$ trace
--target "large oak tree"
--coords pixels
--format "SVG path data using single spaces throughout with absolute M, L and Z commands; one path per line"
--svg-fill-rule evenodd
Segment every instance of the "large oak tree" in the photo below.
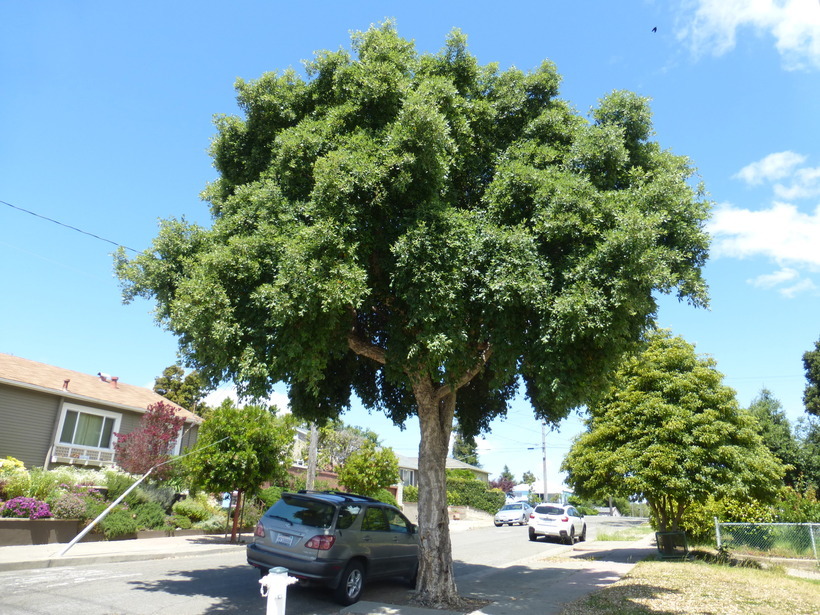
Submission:
M 352 35 L 352 49 L 318 52 L 303 76 L 291 69 L 236 83 L 241 116 L 219 116 L 211 152 L 220 177 L 204 191 L 214 222 L 209 230 L 178 220 L 165 220 L 151 249 L 128 261 L 121 252 L 117 263 L 126 301 L 138 295 L 156 300 L 158 321 L 178 336 L 183 357 L 212 383 L 232 379 L 243 393 L 264 397 L 278 381 L 288 383 L 292 411 L 303 418 L 319 421 L 340 416 L 355 393 L 365 406 L 385 412 L 398 426 L 418 415 L 421 434 L 419 457 L 420 602 L 441 606 L 459 602 L 453 577 L 445 488 L 445 463 L 454 417 L 465 436 L 479 433 L 500 417 L 521 383 L 537 417 L 554 424 L 601 386 L 609 370 L 654 320 L 657 293 L 674 292 L 697 306 L 707 302 L 701 271 L 709 244 L 702 228 L 710 207 L 695 184 L 692 165 L 654 142 L 648 100 L 620 90 L 603 97 L 588 121 L 558 96 L 560 76 L 548 60 L 531 72 L 480 64 L 467 50 L 465 36 L 454 30 L 438 54 L 421 54 L 388 22 Z

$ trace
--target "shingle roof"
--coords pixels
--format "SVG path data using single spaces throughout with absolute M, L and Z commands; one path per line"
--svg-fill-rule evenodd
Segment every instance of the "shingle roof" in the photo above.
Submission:
M 191 412 L 171 402 L 150 389 L 124 383 L 120 380 L 115 388 L 111 383 L 104 382 L 97 376 L 74 371 L 37 362 L 6 354 L 0 353 L 0 383 L 38 390 L 58 395 L 77 401 L 84 399 L 125 408 L 139 412 L 145 412 L 148 406 L 161 401 L 175 408 L 179 416 L 192 423 L 201 423 L 203 419 Z M 69 380 L 68 389 L 64 391 L 63 386 L 65 380 Z
M 449 456 L 446 460 L 446 469 L 467 469 L 476 472 L 480 472 L 489 475 L 489 472 L 483 469 L 463 462 Z M 414 470 L 418 470 L 418 457 L 412 457 L 396 454 L 399 467 L 402 468 Z

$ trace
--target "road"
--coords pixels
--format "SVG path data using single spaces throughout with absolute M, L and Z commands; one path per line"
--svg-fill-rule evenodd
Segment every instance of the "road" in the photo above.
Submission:
M 0 572 L 0 614 L 9 615 L 205 615 L 245 613 L 261 614 L 265 612 L 265 599 L 261 597 L 257 572 L 245 563 L 243 550 L 234 553 L 149 561 L 8 572 Z M 502 567 L 517 561 L 562 548 L 558 543 L 529 542 L 526 527 L 489 527 L 451 533 L 456 580 L 490 573 L 494 567 Z M 288 589 L 287 610 L 289 615 L 327 615 L 339 612 L 329 592 L 317 588 L 294 585 Z M 401 604 L 409 599 L 409 589 L 399 581 L 375 582 L 365 589 L 363 600 Z M 588 517 L 591 538 L 604 519 Z M 613 527 L 614 519 L 606 524 Z

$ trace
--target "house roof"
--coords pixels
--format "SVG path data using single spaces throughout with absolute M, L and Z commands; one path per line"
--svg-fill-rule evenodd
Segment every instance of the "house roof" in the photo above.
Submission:
M 177 414 L 190 423 L 203 423 L 202 418 L 163 397 L 148 388 L 127 384 L 119 380 L 116 387 L 110 383 L 104 382 L 96 375 L 91 375 L 37 362 L 7 354 L 0 353 L 0 383 L 57 395 L 75 401 L 91 401 L 143 413 L 146 412 L 148 406 L 161 401 L 175 408 Z M 69 380 L 67 391 L 63 388 L 65 380 Z
M 446 460 L 446 469 L 465 469 L 489 475 L 489 472 L 483 469 L 463 462 L 448 456 Z M 410 457 L 397 454 L 399 468 L 418 470 L 418 457 Z

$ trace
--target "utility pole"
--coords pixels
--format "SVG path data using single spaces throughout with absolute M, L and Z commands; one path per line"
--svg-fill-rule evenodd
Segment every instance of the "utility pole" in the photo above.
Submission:
M 309 450 L 306 477 L 306 489 L 309 491 L 314 489 L 317 466 L 318 433 L 314 422 L 310 422 L 310 431 Z
M 546 442 L 546 422 L 542 420 L 542 460 L 543 480 L 544 502 L 547 503 L 548 501 L 547 474 Z

